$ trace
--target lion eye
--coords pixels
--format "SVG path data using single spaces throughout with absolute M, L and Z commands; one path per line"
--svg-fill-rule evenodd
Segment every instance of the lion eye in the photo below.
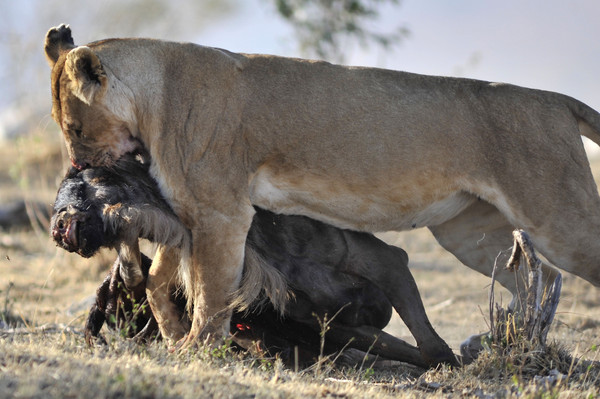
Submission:
M 78 137 L 76 138 L 81 138 L 83 134 L 82 133 L 82 129 L 75 129 L 74 131 L 76 136 Z

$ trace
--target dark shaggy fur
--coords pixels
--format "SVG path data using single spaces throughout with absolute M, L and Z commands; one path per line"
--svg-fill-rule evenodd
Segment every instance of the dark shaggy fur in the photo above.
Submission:
M 320 352 L 319 334 L 321 329 L 316 319 L 336 315 L 326 336 L 327 352 L 340 351 L 345 345 L 387 357 L 423 366 L 429 363 L 416 348 L 381 331 L 388 323 L 393 309 L 389 301 L 373 281 L 396 279 L 398 289 L 404 291 L 407 303 L 418 304 L 417 309 L 423 309 L 420 296 L 407 266 L 408 258 L 403 250 L 383 243 L 372 235 L 342 230 L 305 217 L 277 215 L 258 208 L 246 243 L 246 269 L 249 268 L 249 254 L 262 261 L 261 267 L 282 275 L 291 293 L 283 316 L 260 294 L 245 312 L 234 312 L 231 324 L 234 340 L 246 348 L 254 347 L 251 341 L 260 341 L 262 351 L 291 354 L 296 346 L 311 358 Z M 78 172 L 72 168 L 61 184 L 54 207 L 51 232 L 58 245 L 70 251 L 89 256 L 103 246 L 119 248 L 121 240 L 139 236 L 156 241 L 155 228 L 140 228 L 141 224 L 135 221 L 126 223 L 117 219 L 130 211 L 122 212 L 116 217 L 110 210 L 116 206 L 126 210 L 141 208 L 139 215 L 150 209 L 155 216 L 161 214 L 173 223 L 174 216 L 147 172 L 147 166 L 135 159 L 121 161 L 115 169 L 97 168 Z M 133 311 L 132 298 L 137 305 L 145 302 L 145 280 L 151 261 L 143 255 L 139 263 L 141 279 L 134 285 L 123 283 L 123 263 L 119 258 L 97 293 L 97 300 L 92 309 L 86 325 L 87 341 L 98 334 L 105 320 L 114 326 L 115 321 L 123 327 Z M 156 323 L 148 309 L 137 311 L 135 323 L 129 323 L 128 335 L 146 339 L 157 333 Z M 408 306 L 397 310 L 410 327 L 414 320 L 424 321 L 431 329 L 424 310 L 416 312 Z M 177 227 L 160 226 L 178 239 L 165 238 L 164 231 L 159 241 L 182 244 L 184 234 Z M 172 299 L 177 303 L 184 318 L 184 299 L 173 294 Z M 399 279 L 390 270 L 401 271 Z M 456 359 L 446 359 L 452 364 Z

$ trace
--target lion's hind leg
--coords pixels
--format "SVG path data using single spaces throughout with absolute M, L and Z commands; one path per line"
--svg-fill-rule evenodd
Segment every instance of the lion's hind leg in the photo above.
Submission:
M 527 277 L 521 272 L 516 274 L 504 268 L 510 256 L 513 243 L 512 232 L 515 228 L 498 209 L 486 201 L 478 200 L 456 217 L 440 225 L 429 228 L 439 243 L 465 265 L 491 278 L 494 265 L 498 265 L 495 278 L 503 286 L 510 291 L 513 296 L 510 307 L 516 310 L 520 307 L 526 291 L 524 283 Z M 556 277 L 557 271 L 546 264 L 542 264 L 543 282 L 549 286 Z
M 498 209 L 483 200 L 479 200 L 456 217 L 438 226 L 429 227 L 433 234 L 440 244 L 460 260 L 465 265 L 491 278 L 495 264 L 496 266 L 495 279 L 502 285 L 511 292 L 513 297 L 509 307 L 517 311 L 522 310 L 526 304 L 527 291 L 525 285 L 527 278 L 527 268 L 521 268 L 516 272 L 510 271 L 505 267 L 512 252 L 514 227 Z M 461 344 L 461 351 L 464 362 L 471 362 L 483 348 L 481 341 L 487 333 L 473 335 Z M 541 269 L 542 273 L 542 281 L 547 290 L 557 277 L 557 271 L 543 262 Z
M 472 178 L 469 191 L 478 194 L 497 208 L 511 225 L 528 233 L 536 250 L 544 256 L 552 265 L 581 277 L 595 285 L 600 287 L 600 242 L 598 238 L 600 231 L 600 198 L 579 133 L 577 121 L 569 111 L 566 116 L 559 108 L 550 113 L 545 103 L 542 109 L 536 109 L 540 104 L 536 102 L 528 112 L 530 121 L 520 121 L 514 128 L 519 130 L 498 138 L 503 140 L 510 136 L 511 144 L 495 154 L 504 157 L 501 164 L 493 163 L 483 166 L 480 175 Z

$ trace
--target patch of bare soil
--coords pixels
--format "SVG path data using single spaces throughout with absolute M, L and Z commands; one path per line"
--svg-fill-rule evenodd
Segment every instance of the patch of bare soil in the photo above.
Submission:
M 47 222 L 33 212 L 34 228 L 0 230 L 0 397 L 143 397 L 373 397 L 479 397 L 598 397 L 600 372 L 593 363 L 577 362 L 578 358 L 598 360 L 600 317 L 600 290 L 573 276 L 564 275 L 561 300 L 549 338 L 552 351 L 545 359 L 536 359 L 524 349 L 524 357 L 505 358 L 489 351 L 468 367 L 451 370 L 447 368 L 425 371 L 399 364 L 376 368 L 369 358 L 355 369 L 335 367 L 326 361 L 309 369 L 296 372 L 285 368 L 276 359 L 259 359 L 232 353 L 227 347 L 214 351 L 201 349 L 193 353 L 173 354 L 160 342 L 139 347 L 116 333 L 107 332 L 109 343 L 106 347 L 86 348 L 81 331 L 91 298 L 115 255 L 109 251 L 87 260 L 55 248 L 48 235 Z M 411 258 L 410 264 L 432 323 L 457 353 L 461 341 L 471 334 L 488 331 L 487 306 L 490 280 L 466 268 L 440 247 L 425 229 L 404 233 L 387 233 L 382 238 L 405 249 Z M 67 166 L 60 137 L 31 137 L 0 146 L 0 205 L 16 200 L 37 201 L 50 205 Z M 406 340 L 414 342 L 407 329 L 398 318 L 394 318 L 386 330 Z M 497 287 L 496 298 L 507 304 L 510 297 Z M 543 363 L 532 375 L 528 360 Z

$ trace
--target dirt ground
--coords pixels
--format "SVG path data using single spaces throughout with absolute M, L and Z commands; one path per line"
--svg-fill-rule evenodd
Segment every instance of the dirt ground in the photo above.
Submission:
M 485 383 L 470 382 L 458 390 L 455 376 L 450 378 L 439 370 L 420 381 L 405 371 L 390 375 L 378 371 L 365 380 L 364 375 L 345 378 L 337 374 L 314 379 L 314 375 L 301 374 L 245 360 L 240 367 L 231 359 L 225 363 L 213 359 L 201 368 L 192 361 L 165 354 L 167 349 L 160 345 L 140 351 L 117 339 L 109 349 L 86 349 L 80 332 L 95 290 L 114 259 L 115 254 L 107 251 L 91 259 L 84 259 L 56 248 L 49 237 L 43 212 L 38 214 L 42 220 L 34 229 L 0 230 L 0 311 L 4 318 L 0 324 L 0 397 L 19 395 L 24 397 L 83 396 L 87 389 L 104 389 L 107 397 L 124 393 L 136 397 L 192 397 L 201 391 L 212 396 L 266 397 L 311 396 L 386 397 L 401 393 L 407 397 L 469 395 L 526 396 L 535 392 L 514 379 L 502 388 L 493 388 Z M 410 259 L 410 265 L 432 323 L 440 334 L 457 353 L 461 341 L 471 334 L 487 331 L 489 279 L 465 267 L 437 244 L 429 232 L 423 229 L 411 232 L 381 234 L 382 239 L 406 249 Z M 58 133 L 50 132 L 3 144 L 0 149 L 0 205 L 21 199 L 50 205 L 67 165 Z M 570 275 L 563 275 L 563 290 L 550 340 L 556 340 L 575 356 L 596 360 L 600 328 L 600 289 Z M 592 384 L 554 388 L 544 391 L 565 396 L 598 395 L 597 375 Z M 404 324 L 395 316 L 386 331 L 414 343 Z M 178 369 L 179 380 L 173 381 L 171 387 L 159 391 L 151 382 L 163 374 L 173 374 Z M 112 359 L 108 374 L 100 373 L 103 358 Z M 230 380 L 245 379 L 239 391 L 232 388 Z M 131 388 L 126 378 L 132 378 L 139 384 Z M 89 385 L 90 378 L 98 378 L 98 385 Z M 140 380 L 135 379 L 130 368 L 137 371 Z M 21 334 L 9 328 L 18 324 Z M 229 388 L 215 388 L 224 381 Z M 33 375 L 25 370 L 33 366 Z M 504 292 L 504 303 L 510 300 Z

